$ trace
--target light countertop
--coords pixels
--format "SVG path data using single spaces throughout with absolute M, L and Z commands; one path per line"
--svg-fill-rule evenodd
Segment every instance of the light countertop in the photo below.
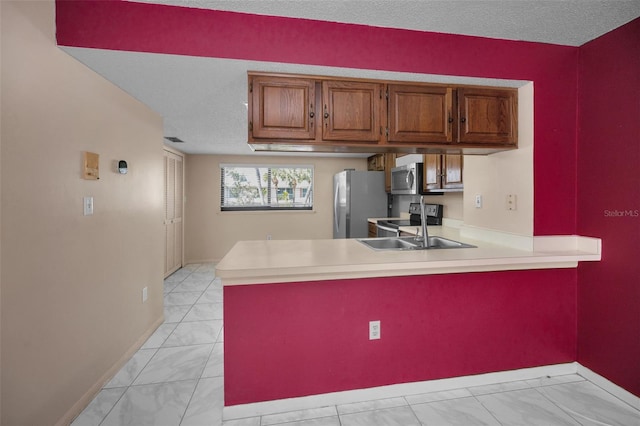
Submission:
M 428 226 L 429 235 L 444 237 L 478 246 L 475 248 L 401 251 L 376 251 L 354 239 L 239 241 L 216 266 L 216 274 L 222 279 L 223 285 L 235 285 L 379 277 L 491 271 L 559 268 L 574 268 L 579 261 L 599 261 L 601 256 L 601 241 L 596 238 L 567 236 L 534 237 L 534 250 L 523 250 L 484 241 L 461 238 L 459 228 L 443 226 Z M 406 230 L 415 233 L 415 226 Z

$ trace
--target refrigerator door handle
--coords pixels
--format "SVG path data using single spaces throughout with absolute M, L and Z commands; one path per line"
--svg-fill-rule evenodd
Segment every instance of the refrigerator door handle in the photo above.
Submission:
M 334 202 L 334 219 L 336 232 L 339 232 L 339 222 L 338 211 L 339 193 L 339 189 L 340 185 L 339 181 L 335 181 Z

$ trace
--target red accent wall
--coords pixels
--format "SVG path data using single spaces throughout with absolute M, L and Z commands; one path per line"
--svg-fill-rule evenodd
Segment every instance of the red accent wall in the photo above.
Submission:
M 224 287 L 225 358 L 225 405 L 231 405 L 393 384 L 444 378 L 575 361 L 576 341 L 576 275 L 573 269 L 419 276 Z M 381 340 L 368 340 L 368 323 L 373 320 L 381 320 Z
M 601 237 L 603 241 L 603 257 L 601 262 L 584 262 L 578 267 L 578 362 L 640 397 L 640 172 L 638 166 L 640 162 L 640 18 L 636 20 L 585 45 L 580 47 L 579 78 L 578 220 L 578 234 Z
M 638 217 L 605 215 L 605 211 L 634 211 L 638 208 L 640 184 L 637 166 L 640 157 L 639 64 L 640 24 L 637 20 L 580 48 L 354 25 L 115 1 L 58 1 L 56 5 L 57 37 L 59 45 L 136 51 L 408 72 L 527 80 L 534 82 L 535 101 L 534 110 L 534 235 L 573 234 L 591 235 L 603 238 L 604 253 L 602 263 L 582 263 L 577 270 L 549 273 L 574 284 L 579 274 L 578 361 L 636 394 L 640 395 L 640 267 L 638 260 L 640 234 Z M 572 305 L 574 301 L 562 299 L 558 303 Z M 508 312 L 507 304 L 498 308 Z M 529 275 L 521 272 L 525 282 Z
M 576 125 L 577 67 L 578 49 L 573 47 L 394 29 L 255 15 L 160 5 L 113 1 L 58 1 L 56 5 L 57 39 L 59 45 L 121 50 L 318 65 L 433 74 L 484 77 L 533 81 L 535 94 L 534 207 L 534 235 L 574 234 L 576 229 Z

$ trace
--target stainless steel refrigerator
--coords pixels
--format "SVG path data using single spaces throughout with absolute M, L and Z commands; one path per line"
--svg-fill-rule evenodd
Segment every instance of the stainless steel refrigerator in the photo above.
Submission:
M 383 171 L 362 171 L 346 170 L 334 175 L 334 211 L 333 238 L 368 238 L 368 218 L 387 217 L 387 195 L 385 191 L 385 176 Z

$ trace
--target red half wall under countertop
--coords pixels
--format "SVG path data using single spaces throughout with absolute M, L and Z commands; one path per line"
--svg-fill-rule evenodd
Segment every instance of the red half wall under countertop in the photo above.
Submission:
M 583 235 L 596 235 L 603 239 L 603 256 L 601 262 L 586 262 L 579 265 L 578 310 L 578 362 L 640 397 L 640 170 L 638 166 L 640 162 L 640 18 L 585 45 L 580 48 L 579 83 L 578 220 L 578 232 Z
M 546 270 L 435 275 L 236 286 L 224 287 L 225 364 L 225 406 L 340 391 L 570 362 L 575 360 L 576 336 L 576 294 L 575 269 Z M 369 340 L 368 323 L 375 320 L 381 321 L 381 340 Z
M 534 81 L 534 235 L 574 234 L 576 229 L 576 101 L 578 48 L 554 45 L 336 23 L 151 4 L 115 1 L 56 1 L 57 40 L 59 45 L 81 47 L 303 64 L 420 73 Z

